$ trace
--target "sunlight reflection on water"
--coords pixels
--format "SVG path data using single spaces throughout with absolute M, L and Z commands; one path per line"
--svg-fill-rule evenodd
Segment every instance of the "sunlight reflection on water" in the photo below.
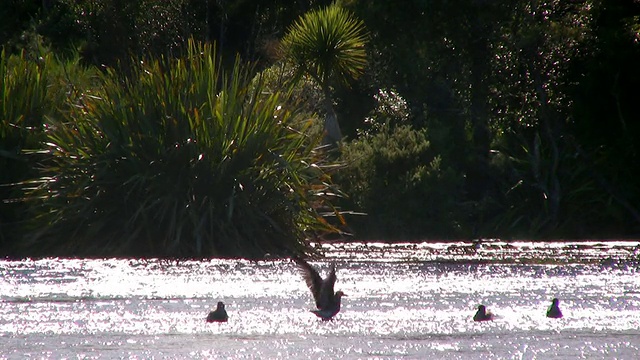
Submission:
M 600 243 L 596 242 L 535 244 L 497 242 L 484 243 L 371 245 L 349 244 L 324 245 L 329 261 L 335 261 L 339 272 L 336 289 L 346 292 L 342 311 L 334 321 L 322 322 L 309 312 L 313 302 L 297 268 L 288 260 L 263 261 L 223 260 L 174 262 L 121 259 L 87 260 L 50 259 L 0 262 L 0 359 L 83 357 L 88 358 L 190 358 L 429 358 L 469 359 L 486 358 L 638 358 L 640 354 L 640 279 L 638 275 L 638 242 Z M 228 323 L 208 324 L 203 319 L 219 299 L 225 302 L 230 319 Z M 470 319 L 481 302 L 498 316 L 493 322 L 475 323 Z M 543 316 L 552 297 L 559 297 L 565 318 L 556 320 Z M 328 262 L 315 262 L 325 272 Z

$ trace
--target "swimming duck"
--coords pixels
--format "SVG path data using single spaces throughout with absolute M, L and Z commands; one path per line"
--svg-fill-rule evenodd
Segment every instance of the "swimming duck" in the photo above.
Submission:
M 210 312 L 207 317 L 206 321 L 209 322 L 227 322 L 228 318 L 227 312 L 226 312 L 224 303 L 221 301 L 219 301 L 215 310 Z
M 487 312 L 485 306 L 483 305 L 479 305 L 476 313 L 473 318 L 474 321 L 486 321 L 493 320 L 493 315 L 491 312 Z
M 340 311 L 341 303 L 341 297 L 346 296 L 341 290 L 334 293 L 334 286 L 336 279 L 336 274 L 335 265 L 332 265 L 327 279 L 322 279 L 316 269 L 302 259 L 298 258 L 292 258 L 303 271 L 303 275 L 307 285 L 313 296 L 316 304 L 317 310 L 310 310 L 317 316 L 323 320 L 330 320 Z
M 550 318 L 561 318 L 564 316 L 558 306 L 559 302 L 560 301 L 556 298 L 552 299 L 552 303 L 548 309 L 546 313 L 546 316 Z

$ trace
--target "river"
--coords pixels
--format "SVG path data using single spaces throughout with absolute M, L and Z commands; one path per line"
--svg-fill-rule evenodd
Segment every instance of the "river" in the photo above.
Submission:
M 596 241 L 543 243 L 488 241 L 479 243 L 363 244 L 323 244 L 324 260 L 311 262 L 325 274 L 331 261 L 337 265 L 336 289 L 346 293 L 341 312 L 331 321 L 321 321 L 308 311 L 314 303 L 297 267 L 290 260 L 268 260 L 256 262 L 234 260 L 179 261 L 127 259 L 49 259 L 14 261 L 0 259 L 0 359 L 108 359 L 121 358 L 144 359 L 228 359 L 640 359 L 640 243 L 629 241 L 601 242 Z M 224 301 L 230 318 L 227 323 L 205 323 L 205 318 L 218 301 Z M 484 304 L 497 316 L 493 321 L 477 323 L 471 319 L 478 304 Z M 553 297 L 559 298 L 564 319 L 547 319 L 544 314 Z

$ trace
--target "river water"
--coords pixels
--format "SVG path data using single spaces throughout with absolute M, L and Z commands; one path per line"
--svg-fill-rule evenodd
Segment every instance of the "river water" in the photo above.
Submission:
M 248 261 L 224 260 L 170 262 L 159 260 L 117 259 L 86 260 L 52 259 L 16 261 L 0 260 L 0 359 L 120 358 L 161 359 L 201 358 L 287 359 L 640 359 L 640 242 L 535 243 L 490 241 L 481 243 L 395 244 L 335 244 L 322 246 L 327 258 L 313 263 L 325 272 L 332 261 L 338 268 L 337 290 L 345 291 L 342 310 L 333 321 L 322 322 L 308 311 L 314 303 L 297 267 L 289 260 Z M 206 316 L 219 300 L 225 302 L 229 317 L 228 323 L 205 323 Z M 493 322 L 474 323 L 471 319 L 477 306 L 482 303 L 497 316 Z M 564 319 L 546 319 L 545 310 L 553 297 L 559 297 Z

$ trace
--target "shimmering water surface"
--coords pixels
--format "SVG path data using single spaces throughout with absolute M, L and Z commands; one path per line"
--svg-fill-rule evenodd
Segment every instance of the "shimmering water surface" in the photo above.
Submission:
M 326 272 L 328 261 L 335 262 L 339 271 L 335 290 L 344 290 L 343 311 L 332 321 L 322 322 L 309 312 L 313 300 L 293 262 L 285 260 L 260 261 L 224 260 L 171 262 L 155 260 L 74 260 L 0 261 L 0 359 L 50 358 L 140 358 L 357 359 L 362 358 L 401 359 L 635 359 L 640 358 L 640 277 L 638 272 L 639 242 L 511 243 L 493 241 L 480 243 L 402 244 L 337 244 L 324 246 L 327 261 L 312 262 Z M 204 320 L 219 299 L 225 302 L 230 319 L 228 323 L 210 324 Z M 481 302 L 498 316 L 493 322 L 475 323 L 470 319 Z M 544 315 L 552 297 L 559 297 L 564 319 L 547 319 Z

